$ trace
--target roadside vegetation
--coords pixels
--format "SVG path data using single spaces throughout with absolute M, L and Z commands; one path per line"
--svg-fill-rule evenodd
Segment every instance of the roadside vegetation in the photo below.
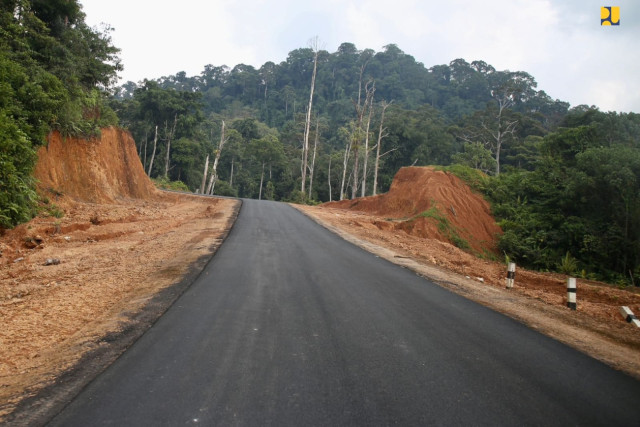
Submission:
M 31 218 L 37 211 L 37 196 L 32 172 L 35 164 L 37 148 L 46 143 L 47 134 L 55 128 L 64 135 L 91 136 L 98 134 L 101 127 L 117 124 L 116 114 L 106 106 L 107 88 L 113 85 L 121 67 L 117 54 L 119 50 L 112 46 L 108 27 L 101 30 L 88 27 L 84 21 L 84 16 L 78 1 L 54 0 L 3 0 L 0 4 L 0 228 L 7 228 Z

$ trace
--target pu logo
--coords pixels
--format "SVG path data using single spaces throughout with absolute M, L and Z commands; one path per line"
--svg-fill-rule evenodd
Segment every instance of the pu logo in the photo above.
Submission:
M 614 7 L 611 6 L 607 7 L 601 7 L 601 26 L 605 26 L 620 25 L 620 7 Z

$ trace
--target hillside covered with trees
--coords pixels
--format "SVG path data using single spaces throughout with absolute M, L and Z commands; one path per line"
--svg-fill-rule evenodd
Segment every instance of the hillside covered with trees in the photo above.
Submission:
M 524 71 L 499 70 L 482 60 L 453 59 L 449 64 L 424 65 L 392 43 L 376 51 L 343 42 L 334 53 L 317 48 L 317 41 L 289 53 L 285 61 L 264 63 L 259 69 L 248 65 L 207 65 L 198 76 L 184 73 L 114 86 L 121 65 L 106 28 L 98 30 L 87 27 L 78 1 L 10 0 L 0 2 L 0 148 L 0 225 L 7 228 L 33 216 L 37 198 L 31 176 L 37 146 L 43 144 L 49 131 L 56 129 L 67 135 L 92 135 L 103 126 L 117 123 L 132 132 L 146 174 L 161 181 L 179 181 L 191 191 L 251 198 L 316 203 L 386 192 L 398 168 L 411 165 L 442 165 L 467 178 L 492 202 L 494 213 L 504 231 L 499 248 L 519 264 L 543 270 L 559 270 L 627 284 L 637 284 L 640 271 L 640 114 L 603 112 L 594 106 L 576 106 L 554 99 L 538 88 L 534 77 Z
M 35 214 L 37 201 L 32 174 L 36 159 L 36 148 L 45 143 L 50 130 L 57 129 L 64 135 L 90 136 L 99 132 L 100 128 L 117 123 L 117 117 L 105 104 L 107 97 L 106 89 L 114 84 L 121 66 L 118 56 L 118 49 L 112 46 L 108 27 L 101 31 L 88 27 L 84 21 L 84 15 L 77 1 L 57 0 L 1 0 L 0 5 L 0 229 L 28 220 Z
M 258 69 L 242 64 L 233 67 L 208 65 L 198 76 L 187 76 L 184 72 L 138 83 L 128 82 L 117 90 L 112 105 L 124 126 L 133 131 L 144 166 L 151 176 L 183 181 L 190 190 L 243 197 L 304 202 L 324 202 L 385 192 L 399 167 L 412 165 L 456 165 L 454 169 L 470 178 L 472 168 L 488 175 L 474 184 L 493 202 L 494 213 L 504 231 L 499 249 L 522 265 L 635 284 L 640 267 L 640 115 L 633 113 L 600 112 L 596 106 L 570 106 L 538 89 L 534 77 L 523 71 L 497 70 L 486 62 L 456 59 L 447 64 L 426 67 L 391 43 L 378 52 L 345 42 L 333 53 L 309 47 L 293 50 L 281 64 L 268 62 Z

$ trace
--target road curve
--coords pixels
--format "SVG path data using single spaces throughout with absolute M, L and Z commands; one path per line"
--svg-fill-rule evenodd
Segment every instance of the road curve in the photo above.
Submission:
M 49 423 L 53 426 L 115 425 L 119 426 L 238 425 L 245 426 L 442 425 L 636 425 L 640 419 L 640 382 L 491 310 L 467 300 L 341 240 L 286 204 L 247 200 L 230 235 L 197 280 L 156 324 L 110 367 Z

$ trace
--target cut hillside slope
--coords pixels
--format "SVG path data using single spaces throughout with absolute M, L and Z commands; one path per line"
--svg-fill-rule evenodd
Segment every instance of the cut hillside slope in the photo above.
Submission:
M 40 189 L 54 189 L 78 200 L 96 203 L 110 203 L 123 198 L 146 199 L 158 193 L 146 175 L 136 151 L 134 142 L 129 132 L 112 127 L 103 129 L 100 138 L 88 140 L 61 136 L 59 132 L 53 132 L 49 137 L 48 145 L 40 148 L 38 152 L 38 160 L 34 174 L 39 181 Z
M 42 214 L 29 222 L 0 233 L 0 384 L 0 425 L 41 425 L 100 370 L 113 360 L 147 328 L 189 284 L 219 246 L 233 223 L 241 203 L 237 200 L 192 196 L 157 191 L 144 172 L 135 150 L 134 141 L 127 132 L 116 129 L 103 129 L 101 138 L 87 141 L 52 134 L 48 148 L 40 148 L 36 174 L 43 197 Z
M 378 228 L 386 230 L 401 230 L 418 237 L 436 239 L 453 244 L 463 249 L 469 248 L 480 254 L 497 252 L 497 236 L 502 232 L 491 215 L 489 203 L 480 195 L 473 192 L 467 184 L 452 174 L 429 167 L 404 167 L 399 170 L 395 176 L 389 191 L 383 195 L 326 203 L 323 207 L 353 210 L 381 217 L 375 224 Z

